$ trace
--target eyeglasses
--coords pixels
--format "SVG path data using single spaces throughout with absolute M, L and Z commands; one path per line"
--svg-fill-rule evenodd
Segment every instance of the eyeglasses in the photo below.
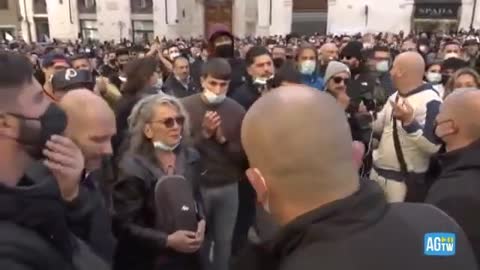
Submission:
M 183 126 L 183 125 L 185 121 L 185 117 L 181 116 L 176 116 L 178 117 L 169 117 L 163 120 L 153 121 L 151 122 L 154 123 L 160 123 L 164 124 L 166 128 L 170 128 L 174 127 L 175 123 L 179 126 Z
M 349 83 L 348 82 L 351 80 L 349 78 L 337 77 L 333 77 L 333 81 L 337 84 L 341 84 L 339 83 L 344 82 L 345 85 Z

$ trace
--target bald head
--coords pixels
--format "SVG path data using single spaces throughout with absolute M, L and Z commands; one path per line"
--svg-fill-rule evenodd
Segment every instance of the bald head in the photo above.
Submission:
M 322 59 L 323 64 L 325 64 L 329 62 L 330 61 L 339 59 L 338 58 L 338 48 L 335 43 L 327 43 L 323 45 L 322 45 L 320 49 L 321 61 Z
M 320 197 L 328 197 L 337 199 L 343 195 L 347 196 L 356 190 L 358 186 L 358 178 L 352 157 L 352 140 L 350 130 L 344 112 L 332 96 L 302 86 L 284 86 L 275 91 L 270 92 L 257 101 L 248 111 L 242 124 L 242 142 L 250 163 L 250 168 L 257 168 L 266 180 L 269 190 L 286 200 L 306 203 L 317 202 Z
M 423 58 L 419 53 L 415 52 L 404 52 L 397 56 L 394 61 L 391 73 L 396 88 L 403 93 L 407 94 L 404 92 L 413 90 L 418 87 L 423 83 L 423 78 L 425 70 L 425 62 Z
M 68 92 L 62 99 L 59 105 L 63 108 L 67 115 L 68 119 L 68 124 L 64 134 L 73 140 L 83 152 L 85 158 L 87 170 L 94 170 L 101 166 L 103 158 L 112 154 L 111 138 L 116 132 L 115 115 L 106 102 L 90 90 L 82 89 Z
M 453 93 L 446 98 L 444 103 L 441 108 L 440 117 L 451 118 L 455 123 L 458 129 L 459 137 L 472 142 L 480 139 L 480 123 L 476 117 L 472 117 L 472 115 L 480 115 L 480 90 L 466 90 L 464 91 L 458 91 Z
M 67 129 L 75 132 L 83 130 L 90 123 L 97 121 L 109 121 L 107 120 L 115 121 L 115 117 L 113 112 L 105 101 L 100 97 L 91 91 L 86 89 L 81 89 L 79 90 L 69 91 L 62 99 L 59 104 L 64 109 L 67 114 L 69 121 Z

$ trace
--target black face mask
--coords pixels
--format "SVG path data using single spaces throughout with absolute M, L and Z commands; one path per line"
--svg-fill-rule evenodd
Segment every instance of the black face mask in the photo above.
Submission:
M 274 58 L 273 61 L 275 68 L 277 69 L 281 68 L 285 61 L 283 58 Z
M 35 159 L 39 159 L 43 158 L 42 152 L 47 141 L 54 135 L 58 135 L 64 132 L 67 125 L 67 117 L 64 111 L 54 103 L 51 103 L 43 115 L 37 118 L 26 117 L 22 115 L 14 114 L 10 114 L 21 120 L 20 127 L 19 136 L 17 140 L 20 144 L 24 145 L 28 154 Z
M 216 46 L 215 49 L 215 54 L 217 57 L 226 58 L 232 58 L 233 56 L 233 45 L 231 44 L 221 44 L 223 45 Z

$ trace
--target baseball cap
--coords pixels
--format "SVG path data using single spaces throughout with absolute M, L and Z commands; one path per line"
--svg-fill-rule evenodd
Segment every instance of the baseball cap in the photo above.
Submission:
M 77 70 L 70 68 L 65 70 L 60 71 L 54 74 L 52 80 L 52 87 L 54 91 L 68 91 L 83 88 L 85 88 L 93 91 L 95 84 L 95 80 L 94 82 L 93 76 L 90 71 L 84 70 Z

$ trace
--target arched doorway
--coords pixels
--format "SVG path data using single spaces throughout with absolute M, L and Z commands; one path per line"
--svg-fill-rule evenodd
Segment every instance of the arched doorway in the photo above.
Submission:
M 225 27 L 231 32 L 233 31 L 233 0 L 205 0 L 205 37 L 208 38 L 211 33 L 222 24 Z

